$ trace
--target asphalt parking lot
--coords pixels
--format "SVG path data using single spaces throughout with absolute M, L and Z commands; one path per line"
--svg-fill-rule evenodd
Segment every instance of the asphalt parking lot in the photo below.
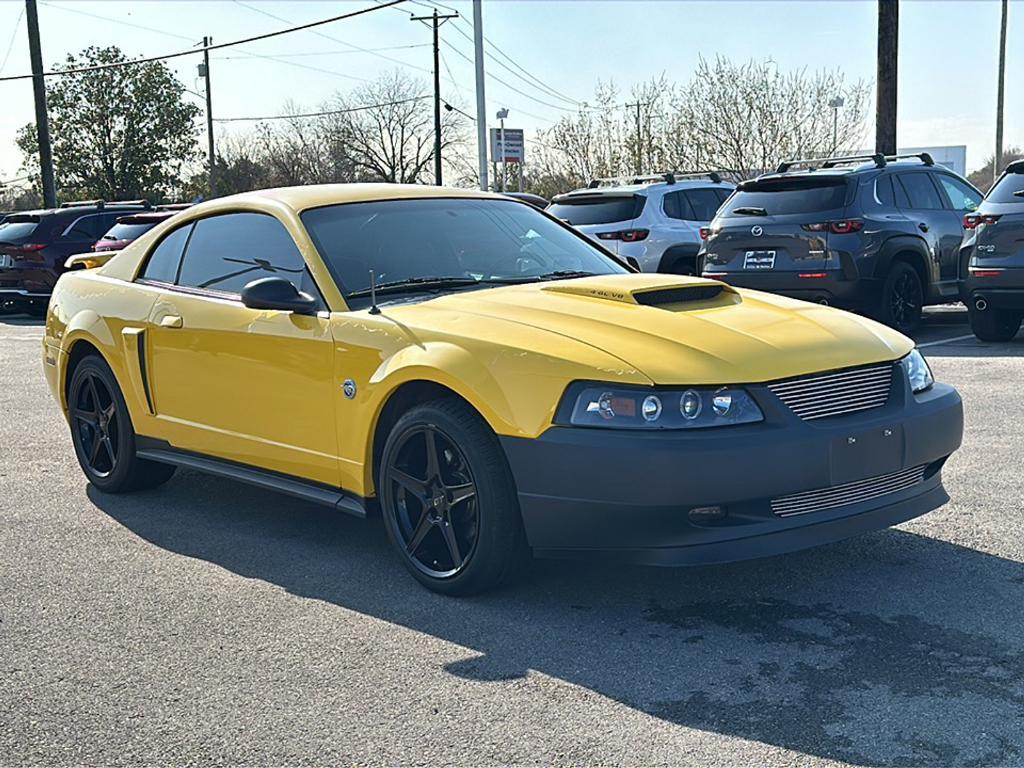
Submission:
M 105 497 L 87 486 L 74 460 L 67 430 L 41 378 L 38 321 L 0 316 L 0 764 L 252 763 L 265 764 L 413 764 L 934 765 L 1024 765 L 1024 495 L 1021 481 L 1024 333 L 1007 345 L 982 344 L 971 337 L 962 308 L 931 310 L 919 338 L 938 378 L 957 385 L 966 403 L 966 442 L 944 471 L 951 504 L 904 526 L 811 551 L 738 565 L 676 571 L 543 561 L 515 588 L 471 600 L 445 599 L 419 588 L 389 551 L 380 521 L 361 521 L 223 480 L 182 471 L 162 489 L 133 496 Z

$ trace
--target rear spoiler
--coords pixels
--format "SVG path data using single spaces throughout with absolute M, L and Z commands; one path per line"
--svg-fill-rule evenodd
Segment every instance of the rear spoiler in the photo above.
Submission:
M 69 270 L 80 269 L 90 269 L 102 266 L 108 262 L 114 256 L 121 252 L 116 250 L 110 251 L 105 251 L 82 253 L 70 256 L 64 263 L 65 268 Z

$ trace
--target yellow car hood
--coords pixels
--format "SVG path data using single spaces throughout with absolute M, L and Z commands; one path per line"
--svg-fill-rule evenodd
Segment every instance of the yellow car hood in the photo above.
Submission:
M 890 328 L 852 313 L 760 292 L 734 288 L 716 281 L 659 274 L 630 274 L 601 276 L 504 287 L 446 295 L 419 306 L 520 324 L 566 336 L 602 350 L 626 362 L 658 384 L 717 384 L 762 382 L 819 371 L 896 360 L 913 350 L 913 341 Z

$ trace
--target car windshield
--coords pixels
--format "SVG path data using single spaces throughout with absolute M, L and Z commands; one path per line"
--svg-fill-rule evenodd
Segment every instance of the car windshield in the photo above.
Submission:
M 624 273 L 628 270 L 577 234 L 527 204 L 508 200 L 461 198 L 432 198 L 343 204 L 308 210 L 300 215 L 309 234 L 352 308 L 368 306 L 369 272 L 374 269 L 376 286 L 389 286 L 391 295 L 405 286 L 407 294 L 435 290 L 452 290 L 587 274 Z
M 110 241 L 121 240 L 133 240 L 139 237 L 153 227 L 158 222 L 148 222 L 144 223 L 119 223 L 114 225 L 108 232 L 103 235 L 101 239 Z
M 1024 203 L 1024 172 L 1008 173 L 1001 177 L 984 198 L 986 202 L 999 203 Z
M 846 194 L 846 184 L 844 178 L 826 178 L 772 179 L 761 181 L 744 182 L 720 210 L 719 215 L 730 217 L 757 215 L 767 216 L 821 212 L 843 207 Z
M 647 197 L 629 194 L 631 195 L 597 195 L 563 199 L 552 203 L 546 210 L 551 215 L 573 225 L 606 224 L 632 220 L 639 217 Z

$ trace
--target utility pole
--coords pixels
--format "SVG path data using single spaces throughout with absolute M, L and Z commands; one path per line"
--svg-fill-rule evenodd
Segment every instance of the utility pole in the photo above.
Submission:
M 203 55 L 204 59 L 200 69 L 200 75 L 204 77 L 205 83 L 206 114 L 208 142 L 209 170 L 209 188 L 211 197 L 217 197 L 217 190 L 215 174 L 216 159 L 215 152 L 214 133 L 212 111 L 212 97 L 210 81 L 209 47 L 212 43 L 212 38 L 204 36 L 203 41 L 204 50 Z
M 899 9 L 898 0 L 878 0 L 877 61 L 876 139 L 875 144 L 876 151 L 885 155 L 895 154 L 897 150 L 897 84 L 898 62 L 898 31 Z
M 999 67 L 997 91 L 996 140 L 996 145 L 993 166 L 993 183 L 1002 169 L 1003 131 L 1004 99 L 1005 64 L 1008 5 L 1008 0 L 1002 0 L 1002 9 L 999 54 Z
M 433 33 L 433 71 L 434 93 L 434 152 L 435 182 L 437 186 L 442 186 L 441 132 L 441 108 L 439 62 L 439 27 L 447 20 L 458 17 L 458 13 L 440 15 L 435 7 L 432 16 L 411 17 L 412 21 L 432 21 Z
M 488 191 L 487 144 L 487 137 L 485 89 L 484 56 L 482 10 L 482 0 L 473 0 L 473 18 L 475 62 L 477 133 L 478 145 L 478 169 L 481 191 Z
M 635 163 L 635 173 L 638 175 L 642 173 L 641 162 L 641 108 L 642 104 L 638 101 L 637 103 L 628 103 L 624 105 L 626 108 L 635 107 L 636 111 L 636 140 Z
M 26 14 L 35 102 L 35 111 L 44 208 L 56 208 L 56 199 L 54 173 L 48 121 L 45 80 L 43 74 L 41 46 L 37 10 L 35 0 L 26 0 Z

